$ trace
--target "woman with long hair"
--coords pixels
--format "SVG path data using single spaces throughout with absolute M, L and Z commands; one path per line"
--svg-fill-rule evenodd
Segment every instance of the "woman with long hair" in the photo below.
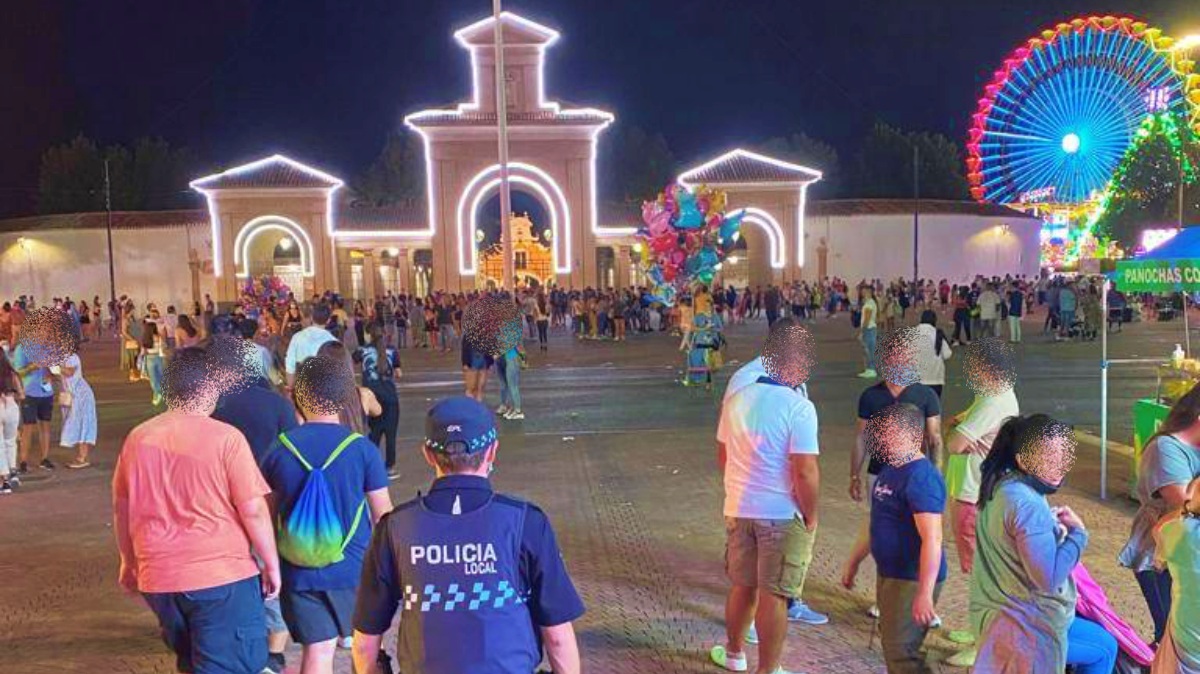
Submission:
M 396 446 L 399 417 L 399 401 L 395 381 L 401 374 L 392 349 L 387 348 L 383 329 L 378 321 L 373 321 L 366 328 L 367 345 L 359 349 L 356 359 L 361 365 L 363 385 L 373 393 L 381 408 L 382 414 L 368 418 L 370 439 L 377 447 L 384 438 L 385 465 L 390 476 L 395 476 Z
M 127 300 L 120 312 L 121 369 L 129 372 L 129 382 L 137 382 L 141 380 L 141 371 L 138 361 L 141 348 L 141 322 L 136 320 L 135 311 L 135 306 L 132 300 Z
M 1116 661 L 1118 649 L 1116 640 L 1098 624 L 1075 615 L 1077 592 L 1072 574 L 1088 544 L 1088 533 L 1080 517 L 1068 506 L 1052 507 L 1046 498 L 1058 490 L 1074 462 L 1074 429 L 1043 414 L 1011 418 L 1002 426 L 983 465 L 979 502 L 976 558 L 970 586 L 970 616 L 979 642 L 975 670 L 999 673 L 1062 672 L 1069 663 L 1078 674 L 1111 674 Z
M 147 321 L 144 326 L 143 338 L 141 343 L 145 361 L 145 370 L 150 380 L 153 394 L 152 399 L 152 405 L 157 406 L 163 402 L 163 374 L 166 344 L 159 330 L 159 325 L 152 321 Z
M 201 336 L 199 331 L 194 324 L 191 318 L 186 314 L 180 314 L 177 319 L 177 324 L 175 330 L 175 348 L 179 349 L 197 346 L 201 340 Z
M 534 315 L 540 351 L 548 351 L 548 332 L 550 317 L 550 309 L 545 292 L 539 289 L 536 298 L 535 310 Z M 622 316 L 617 324 L 617 339 L 621 341 L 624 337 L 624 319 Z
M 381 416 L 383 410 L 371 390 L 361 386 L 356 386 L 356 394 L 349 397 L 344 403 L 342 408 L 339 412 L 339 423 L 351 428 L 355 432 L 365 436 L 369 433 L 368 424 L 368 418 Z M 335 340 L 326 342 L 318 349 L 317 356 L 331 358 L 343 363 L 353 377 L 353 361 L 345 345 Z
M 81 469 L 90 466 L 89 455 L 97 441 L 97 418 L 94 392 L 84 377 L 82 364 L 78 353 L 73 353 L 59 367 L 63 391 L 69 395 L 70 404 L 66 409 L 60 436 L 60 447 L 74 447 L 76 452 L 75 459 L 66 466 L 72 469 Z
M 1169 569 L 1156 569 L 1154 565 L 1155 547 L 1153 527 L 1167 512 L 1181 508 L 1187 498 L 1186 491 L 1189 484 L 1200 475 L 1200 385 L 1196 385 L 1175 403 L 1159 430 L 1146 442 L 1139 463 L 1136 493 L 1141 505 L 1132 522 L 1130 538 L 1118 558 L 1120 564 L 1133 571 L 1154 623 L 1156 644 L 1162 640 L 1172 603 L 1172 580 Z
M 930 387 L 941 400 L 945 380 L 945 361 L 949 360 L 953 354 L 949 341 L 943 330 L 937 326 L 937 313 L 931 309 L 925 309 L 921 315 L 919 325 L 915 328 L 921 336 L 918 345 L 918 358 L 920 377 L 920 383 Z
M 17 445 L 20 423 L 20 408 L 24 395 L 22 380 L 10 362 L 4 350 L 0 349 L 0 494 L 11 493 L 14 487 L 19 486 L 17 455 Z
M 1171 674 L 1200 671 L 1200 605 L 1195 600 L 1200 590 L 1200 478 L 1191 482 L 1187 490 L 1188 498 L 1180 508 L 1171 511 L 1161 519 L 1154 530 L 1157 562 L 1172 573 L 1173 600 L 1167 627 L 1153 662 L 1152 674 Z

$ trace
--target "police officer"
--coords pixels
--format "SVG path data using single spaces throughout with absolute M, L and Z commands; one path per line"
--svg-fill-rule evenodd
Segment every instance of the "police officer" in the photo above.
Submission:
M 428 494 L 401 505 L 384 517 L 374 531 L 357 597 L 353 657 L 358 674 L 380 674 L 376 664 L 382 640 L 398 608 L 402 610 L 397 644 L 398 670 L 404 674 L 532 674 L 540 663 L 543 645 L 555 674 L 578 674 L 581 664 L 572 623 L 585 611 L 564 565 L 548 517 L 535 505 L 494 492 L 488 477 L 496 460 L 498 445 L 494 414 L 475 399 L 459 396 L 439 400 L 427 414 L 423 456 L 437 474 Z

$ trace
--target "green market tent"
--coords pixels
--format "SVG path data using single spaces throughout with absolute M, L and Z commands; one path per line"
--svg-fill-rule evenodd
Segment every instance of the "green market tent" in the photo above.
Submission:
M 1200 226 L 1183 229 L 1173 238 L 1151 251 L 1134 259 L 1117 261 L 1115 272 L 1110 278 L 1117 289 L 1126 292 L 1172 293 L 1177 292 L 1190 293 L 1200 291 Z M 1110 361 L 1107 356 L 1107 324 L 1102 331 L 1101 396 L 1101 498 L 1106 498 L 1107 472 L 1107 422 L 1108 400 L 1108 371 L 1111 364 L 1130 361 Z M 1185 298 L 1183 316 L 1185 352 L 1190 357 L 1190 332 Z M 1103 284 L 1102 308 L 1107 313 L 1109 282 Z

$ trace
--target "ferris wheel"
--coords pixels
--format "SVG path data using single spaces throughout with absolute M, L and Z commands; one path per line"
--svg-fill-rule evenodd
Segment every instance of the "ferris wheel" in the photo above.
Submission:
M 1200 125 L 1200 75 L 1192 74 L 1193 63 L 1171 49 L 1173 42 L 1158 29 L 1131 18 L 1091 16 L 1059 24 L 1028 40 L 1008 57 L 984 89 L 968 137 L 967 168 L 972 197 L 979 201 L 1009 204 L 1034 203 L 1083 204 L 1103 189 L 1115 171 L 1143 120 L 1151 113 L 1174 112 L 1192 124 Z

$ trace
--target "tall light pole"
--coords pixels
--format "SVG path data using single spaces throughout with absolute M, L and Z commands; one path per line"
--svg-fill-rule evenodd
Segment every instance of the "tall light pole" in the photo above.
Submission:
M 503 277 L 500 288 L 508 288 L 510 283 L 515 285 L 515 269 L 511 227 L 509 221 L 511 213 L 511 198 L 508 171 L 509 155 L 507 119 L 506 82 L 501 15 L 502 13 L 501 0 L 493 0 L 495 67 L 495 98 L 497 121 L 500 180 L 499 190 L 500 198 L 500 223 L 503 249 Z
M 920 166 L 919 148 L 914 137 L 913 144 L 913 280 L 914 288 L 919 282 L 919 219 L 920 197 L 919 170 Z M 921 292 L 917 288 L 914 292 Z
M 107 158 L 104 161 L 106 228 L 110 290 L 110 301 L 115 303 L 116 299 L 115 292 L 115 267 L 113 251 L 112 234 L 111 182 L 110 177 L 109 162 Z

